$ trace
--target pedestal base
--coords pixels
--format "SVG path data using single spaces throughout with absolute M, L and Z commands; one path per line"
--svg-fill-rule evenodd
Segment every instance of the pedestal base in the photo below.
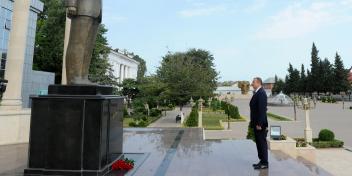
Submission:
M 304 130 L 305 138 L 306 142 L 312 143 L 313 142 L 312 137 L 313 139 L 312 129 L 306 129 Z
M 23 173 L 27 174 L 56 175 L 103 175 L 107 173 L 111 164 L 122 154 L 123 128 L 123 98 L 111 95 L 107 87 L 91 86 L 55 86 L 56 90 L 49 87 L 49 95 L 32 97 L 32 107 L 30 137 L 28 167 Z M 78 95 L 81 89 L 83 95 Z

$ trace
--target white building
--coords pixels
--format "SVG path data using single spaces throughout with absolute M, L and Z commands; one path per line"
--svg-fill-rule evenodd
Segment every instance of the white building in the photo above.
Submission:
M 22 28 L 27 28 L 27 33 L 25 37 L 21 40 L 26 43 L 26 46 L 24 55 L 18 56 L 24 59 L 23 71 L 17 73 L 15 74 L 23 73 L 22 86 L 22 90 L 21 94 L 22 98 L 22 106 L 25 108 L 29 108 L 31 104 L 29 96 L 41 93 L 42 91 L 46 92 L 49 84 L 54 84 L 55 74 L 53 73 L 32 70 L 36 30 L 37 18 L 38 14 L 42 12 L 44 4 L 39 0 L 30 0 L 28 9 L 28 21 L 27 25 L 24 21 L 20 21 Z M 10 35 L 13 30 L 13 20 L 14 0 L 0 0 L 0 45 L 0 78 L 8 79 L 5 76 L 6 69 L 6 64 L 9 59 L 17 59 L 15 58 L 8 58 L 8 54 L 9 46 Z M 17 44 L 14 46 L 18 47 Z
M 121 83 L 126 79 L 137 79 L 137 74 L 138 70 L 139 62 L 138 62 L 130 57 L 126 54 L 118 52 L 111 50 L 108 57 L 114 71 L 114 77 L 115 75 L 118 79 L 119 77 L 119 83 Z

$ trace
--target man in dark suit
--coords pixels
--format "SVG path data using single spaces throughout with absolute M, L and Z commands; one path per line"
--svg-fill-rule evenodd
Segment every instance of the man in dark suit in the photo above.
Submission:
M 250 102 L 250 127 L 254 129 L 255 141 L 257 147 L 258 157 L 260 159 L 259 163 L 252 165 L 256 169 L 267 169 L 268 167 L 268 152 L 267 141 L 266 139 L 268 130 L 267 111 L 267 96 L 265 91 L 262 87 L 262 79 L 258 77 L 257 77 L 253 79 L 252 84 L 251 84 L 254 90 L 254 92 L 252 98 Z

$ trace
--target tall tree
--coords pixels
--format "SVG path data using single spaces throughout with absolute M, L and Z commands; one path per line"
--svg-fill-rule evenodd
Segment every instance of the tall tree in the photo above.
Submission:
M 291 63 L 289 63 L 288 74 L 286 77 L 285 84 L 286 82 L 285 86 L 284 91 L 288 94 L 296 92 L 300 92 L 299 88 L 300 76 L 300 72 L 291 65 Z
M 277 94 L 281 92 L 282 91 L 284 91 L 285 84 L 283 80 L 278 78 L 276 74 L 275 77 L 275 83 L 273 87 L 272 92 L 273 94 Z
M 33 67 L 34 70 L 38 70 L 52 72 L 56 73 L 55 83 L 61 83 L 62 60 L 63 56 L 64 36 L 65 29 L 66 11 L 62 0 L 42 0 L 44 4 L 44 8 L 42 13 L 38 17 L 36 39 L 34 50 Z
M 320 77 L 319 69 L 319 65 L 320 59 L 318 55 L 319 52 L 314 42 L 313 44 L 311 54 L 311 74 L 309 79 L 311 83 L 311 85 L 313 90 L 318 91 L 318 88 L 319 90 L 321 86 L 321 82 L 318 81 Z
M 319 81 L 321 84 L 321 85 L 318 90 L 320 92 L 325 92 L 323 93 L 331 92 L 334 85 L 333 84 L 333 70 L 332 65 L 326 57 L 323 61 L 320 61 L 319 71 L 319 75 L 320 77 Z
M 303 64 L 301 66 L 300 78 L 299 85 L 299 89 L 298 87 L 299 92 L 304 93 L 307 91 L 307 84 L 306 86 L 307 81 L 307 77 L 305 72 L 305 68 Z
M 141 56 L 136 55 L 131 59 L 133 59 L 139 62 L 139 64 L 137 74 L 137 81 L 141 81 L 142 77 L 143 79 L 145 75 L 147 70 L 146 64 L 145 60 L 140 57 Z
M 347 69 L 344 68 L 344 65 L 342 60 L 339 54 L 337 53 L 336 52 L 334 66 L 333 70 L 334 76 L 333 81 L 335 84 L 334 83 L 334 88 L 333 92 L 336 93 L 343 92 L 347 91 L 350 87 L 350 85 L 348 81 L 348 73 Z
M 207 51 L 199 49 L 191 49 L 186 52 L 179 52 L 173 53 L 169 52 L 166 56 L 164 56 L 160 66 L 157 71 L 157 76 L 167 87 L 164 93 L 167 97 L 175 103 L 181 106 L 188 102 L 191 97 L 201 97 L 205 98 L 213 95 L 213 92 L 216 88 L 216 82 L 218 77 L 218 73 L 216 72 L 214 64 L 214 57 Z
M 93 51 L 91 63 L 89 70 L 89 77 L 91 81 L 99 84 L 112 86 L 117 87 L 118 83 L 117 79 L 114 75 L 114 71 L 112 68 L 112 66 L 109 61 L 108 54 L 109 54 L 111 49 L 108 45 L 107 39 L 105 36 L 107 30 L 103 24 L 102 23 L 99 27 L 98 33 L 97 35 L 95 47 Z

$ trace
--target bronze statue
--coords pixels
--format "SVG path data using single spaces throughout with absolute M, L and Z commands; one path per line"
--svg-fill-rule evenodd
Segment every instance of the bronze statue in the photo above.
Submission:
M 99 26 L 101 22 L 102 18 L 102 0 L 65 0 L 65 4 L 67 8 L 67 15 L 71 20 L 71 25 L 69 41 L 67 48 L 66 55 L 66 66 L 67 84 L 71 85 L 74 84 L 90 84 L 92 83 L 88 80 L 89 68 Z

